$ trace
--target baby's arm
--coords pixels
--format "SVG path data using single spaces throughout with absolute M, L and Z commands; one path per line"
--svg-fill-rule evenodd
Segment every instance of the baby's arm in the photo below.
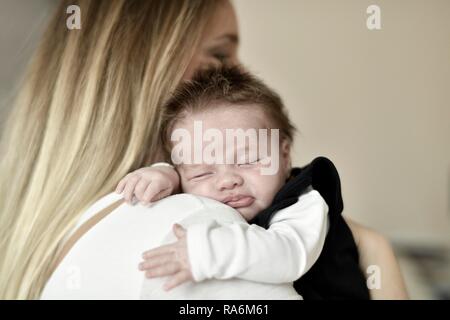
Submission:
M 328 227 L 328 205 L 317 191 L 313 190 L 301 196 L 297 203 L 276 213 L 270 222 L 270 226 L 267 230 L 256 225 L 249 225 L 245 223 L 235 223 L 225 226 L 214 223 L 193 225 L 187 229 L 187 246 L 192 275 L 196 281 L 213 278 L 220 279 L 226 279 L 235 277 L 247 280 L 269 283 L 282 283 L 295 281 L 305 274 L 317 260 L 323 247 Z
M 238 278 L 266 283 L 283 283 L 295 281 L 308 271 L 318 258 L 323 247 L 328 227 L 328 207 L 324 200 L 317 191 L 313 190 L 302 195 L 297 203 L 276 213 L 272 219 L 268 230 L 255 225 L 250 225 L 246 223 L 234 223 L 222 226 L 213 220 L 209 222 L 191 225 L 187 230 L 177 225 L 174 230 L 179 241 L 147 251 L 143 255 L 144 261 L 139 265 L 140 270 L 145 271 L 147 277 L 171 276 L 166 285 L 167 290 L 189 280 L 200 281 L 213 278 L 218 279 Z
M 165 163 L 157 163 L 149 167 L 145 167 L 132 172 L 125 176 L 118 184 L 116 189 L 116 193 L 123 193 L 127 203 L 133 203 L 135 198 L 144 205 L 159 200 L 177 192 L 178 194 L 180 187 L 180 178 L 173 166 Z

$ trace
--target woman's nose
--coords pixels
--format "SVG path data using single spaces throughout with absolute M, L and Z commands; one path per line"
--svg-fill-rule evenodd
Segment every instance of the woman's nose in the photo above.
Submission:
M 228 189 L 232 189 L 243 184 L 243 180 L 241 176 L 233 173 L 227 173 L 222 175 L 218 178 L 217 185 L 219 191 L 223 191 Z

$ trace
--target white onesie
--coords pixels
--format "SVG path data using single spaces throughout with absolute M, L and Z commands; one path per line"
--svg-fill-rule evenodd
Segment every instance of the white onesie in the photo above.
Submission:
M 325 239 L 328 229 L 328 207 L 321 195 L 310 187 L 305 193 L 301 195 L 296 203 L 275 213 L 267 230 L 257 225 L 250 225 L 245 221 L 225 224 L 212 220 L 202 223 L 194 224 L 188 227 L 187 232 L 188 253 L 191 266 L 191 270 L 196 281 L 207 279 L 223 279 L 236 278 L 267 283 L 281 283 L 292 282 L 298 279 L 308 271 L 318 258 L 324 245 Z

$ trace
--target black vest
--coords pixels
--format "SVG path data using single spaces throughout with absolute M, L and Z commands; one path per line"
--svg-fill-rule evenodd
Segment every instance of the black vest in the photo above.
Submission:
M 335 299 L 370 299 L 365 277 L 359 266 L 359 254 L 351 231 L 342 216 L 343 204 L 339 175 L 334 165 L 328 158 L 319 157 L 303 168 L 293 168 L 289 179 L 276 195 L 270 207 L 260 212 L 251 223 L 259 225 L 267 229 L 271 218 L 276 212 L 297 202 L 299 197 L 309 185 L 318 191 L 325 200 L 329 208 L 329 229 L 323 249 L 318 259 L 308 272 L 294 283 L 294 288 L 306 300 Z

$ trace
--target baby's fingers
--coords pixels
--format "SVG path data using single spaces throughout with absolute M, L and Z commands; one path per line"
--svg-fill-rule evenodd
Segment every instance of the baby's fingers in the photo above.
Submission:
M 192 280 L 191 273 L 187 270 L 182 270 L 171 277 L 164 285 L 164 290 L 168 291 L 182 284 L 191 280 Z
M 136 185 L 134 190 L 134 194 L 139 201 L 144 201 L 144 198 L 145 192 L 150 185 L 151 185 L 151 181 L 145 178 L 141 178 Z
M 175 252 L 175 248 L 176 249 L 174 244 L 166 244 L 153 249 L 147 251 L 142 254 L 142 258 L 146 260 L 150 259 L 157 256 L 165 254 L 172 254 Z
M 124 199 L 125 199 L 127 203 L 131 203 L 136 185 L 138 182 L 140 178 L 139 176 L 135 175 L 131 177 L 128 180 L 124 189 Z
M 161 255 L 148 260 L 144 261 L 139 264 L 139 270 L 143 271 L 152 269 L 153 268 L 173 262 L 175 262 L 174 255 L 172 254 L 164 254 L 166 255 Z
M 172 275 L 180 271 L 181 267 L 179 263 L 175 262 L 173 262 L 160 266 L 154 267 L 146 271 L 145 276 L 148 278 L 152 278 L 165 276 Z
M 122 179 L 121 179 L 118 184 L 115 191 L 116 193 L 121 194 L 125 186 L 127 181 L 128 181 L 128 178 L 126 177 Z
M 162 188 L 160 184 L 155 182 L 151 182 L 148 186 L 142 198 L 142 201 L 144 205 L 161 199 L 170 194 L 169 189 L 167 188 Z

